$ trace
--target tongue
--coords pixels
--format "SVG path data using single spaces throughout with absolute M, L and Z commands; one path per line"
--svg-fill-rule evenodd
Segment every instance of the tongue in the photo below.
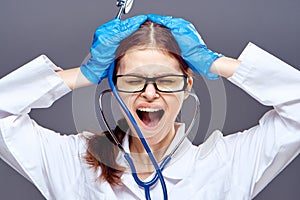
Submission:
M 159 123 L 160 119 L 160 113 L 158 112 L 142 112 L 141 114 L 141 118 L 144 124 L 150 127 L 154 127 L 155 126 Z

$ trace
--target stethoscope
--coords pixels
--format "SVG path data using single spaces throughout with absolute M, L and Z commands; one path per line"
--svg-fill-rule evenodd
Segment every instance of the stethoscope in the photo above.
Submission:
M 117 0 L 116 6 L 119 7 L 120 7 L 118 12 L 115 18 L 117 19 L 121 19 L 122 14 L 126 14 L 129 13 L 129 12 L 131 9 L 133 5 L 133 1 L 135 0 Z
M 199 111 L 199 105 L 200 105 L 198 97 L 193 93 L 188 92 L 189 95 L 195 98 L 196 105 L 196 109 L 192 120 L 189 127 L 185 133 L 174 148 L 172 149 L 170 153 L 163 158 L 160 164 L 157 163 L 153 154 L 142 133 L 138 126 L 136 121 L 127 107 L 119 95 L 115 86 L 113 79 L 115 65 L 112 63 L 109 69 L 108 76 L 108 82 L 111 90 L 106 90 L 98 95 L 96 95 L 96 99 L 98 99 L 100 113 L 102 116 L 103 121 L 109 133 L 113 139 L 119 150 L 123 153 L 124 157 L 130 166 L 132 175 L 135 181 L 140 187 L 144 188 L 146 200 L 151 200 L 150 192 L 150 188 L 158 182 L 159 179 L 163 192 L 164 200 L 168 199 L 167 187 L 162 173 L 165 167 L 170 161 L 172 157 L 191 131 L 195 121 L 197 115 Z M 112 93 L 121 107 L 124 112 L 132 124 L 153 165 L 155 169 L 155 174 L 151 180 L 146 182 L 143 181 L 138 177 L 137 172 L 132 159 L 129 153 L 125 151 L 122 145 L 118 140 L 109 126 L 104 114 L 102 103 L 102 96 L 107 93 Z M 120 19 L 122 14 L 127 14 L 130 10 L 133 4 L 133 0 L 117 0 L 117 6 L 120 7 L 119 11 L 116 17 L 118 19 Z

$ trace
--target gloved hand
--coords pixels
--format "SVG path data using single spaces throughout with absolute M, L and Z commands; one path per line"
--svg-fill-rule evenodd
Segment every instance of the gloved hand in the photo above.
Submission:
M 193 71 L 202 75 L 212 80 L 218 78 L 219 76 L 210 72 L 210 68 L 213 62 L 218 58 L 224 56 L 208 49 L 206 45 L 199 34 L 195 28 L 191 23 L 180 18 L 174 18 L 170 16 L 164 16 L 153 14 L 148 14 L 147 16 L 150 21 L 160 24 L 170 29 L 172 34 L 177 42 L 182 52 L 182 56 L 189 66 Z
M 141 24 L 145 22 L 148 16 L 143 15 L 139 15 L 125 20 L 115 19 L 108 22 L 102 25 L 95 31 L 94 36 L 93 43 L 90 49 L 91 58 L 85 63 L 80 67 L 80 69 L 84 76 L 90 81 L 95 84 L 100 83 L 106 76 L 107 78 L 108 71 L 110 64 L 114 61 L 115 57 L 115 52 L 119 45 L 121 41 L 129 36 L 139 28 Z

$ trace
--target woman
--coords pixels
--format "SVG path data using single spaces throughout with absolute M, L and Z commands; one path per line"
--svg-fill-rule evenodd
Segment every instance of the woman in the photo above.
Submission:
M 91 49 L 91 59 L 79 68 L 61 71 L 48 59 L 44 56 L 39 57 L 1 80 L 0 128 L 1 132 L 0 147 L 1 157 L 24 176 L 34 183 L 47 199 L 144 199 L 143 189 L 139 188 L 134 181 L 126 163 L 111 143 L 104 137 L 85 133 L 71 136 L 62 136 L 38 125 L 28 117 L 31 108 L 49 106 L 57 99 L 73 89 L 92 84 L 98 84 L 106 76 L 110 65 L 116 57 L 116 84 L 122 97 L 137 121 L 156 157 L 158 162 L 183 132 L 180 124 L 175 123 L 175 119 L 186 96 L 183 90 L 190 90 L 193 83 L 188 66 L 195 72 L 212 79 L 222 76 L 239 86 L 264 105 L 271 105 L 275 108 L 264 115 L 257 126 L 243 132 L 223 137 L 220 131 L 215 131 L 205 143 L 197 147 L 186 140 L 183 146 L 185 149 L 177 153 L 174 160 L 163 171 L 170 199 L 251 199 L 260 191 L 299 153 L 300 139 L 300 115 L 300 93 L 298 89 L 300 85 L 300 72 L 252 44 L 248 45 L 238 60 L 225 57 L 208 49 L 195 29 L 190 23 L 182 19 L 153 15 L 135 17 L 123 21 L 113 20 L 97 29 Z M 147 165 L 148 160 L 143 156 L 144 150 L 135 136 L 135 132 L 129 123 L 128 135 L 117 129 L 117 136 L 127 150 L 133 151 L 139 177 L 146 181 L 154 170 Z M 172 87 L 159 87 L 157 81 L 141 84 L 145 87 L 134 92 L 125 81 L 133 75 L 151 78 L 166 75 L 188 76 L 186 84 L 177 91 Z M 158 183 L 151 190 L 151 199 L 162 199 L 161 187 Z M 15 98 L 16 95 L 24 97 L 20 100 Z M 28 95 L 28 87 L 33 94 Z M 58 71 L 56 75 L 51 67 Z M 123 81 L 121 76 L 128 76 Z

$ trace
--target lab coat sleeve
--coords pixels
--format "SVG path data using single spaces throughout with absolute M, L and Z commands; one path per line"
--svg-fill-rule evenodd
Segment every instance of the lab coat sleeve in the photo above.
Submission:
M 249 196 L 253 197 L 259 193 L 279 172 L 299 154 L 300 150 L 300 72 L 294 68 L 251 43 L 250 42 L 239 58 L 242 62 L 237 70 L 229 80 L 244 90 L 262 104 L 268 106 L 273 106 L 273 109 L 266 113 L 260 120 L 258 125 L 248 130 L 224 137 L 222 145 L 219 145 L 221 154 L 225 159 L 230 160 L 232 183 L 239 187 L 244 187 L 245 191 L 248 190 Z
M 63 82 L 63 81 L 54 71 L 55 66 L 46 56 L 42 55 L 13 72 L 4 77 L 0 81 L 0 158 L 33 183 L 42 193 L 47 198 L 54 197 L 58 197 L 64 193 L 67 193 L 68 189 L 74 183 L 73 179 L 79 176 L 79 170 L 75 168 L 79 165 L 78 153 L 80 146 L 80 141 L 76 135 L 70 136 L 63 136 L 51 130 L 39 126 L 35 121 L 30 118 L 28 114 L 32 108 L 45 108 L 51 106 L 54 101 L 71 91 Z

